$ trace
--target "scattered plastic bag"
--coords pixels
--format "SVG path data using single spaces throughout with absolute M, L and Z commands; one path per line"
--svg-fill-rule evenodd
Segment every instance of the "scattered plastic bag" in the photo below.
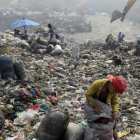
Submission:
M 14 125 L 26 124 L 26 123 L 30 122 L 37 113 L 37 111 L 32 110 L 28 110 L 26 111 L 22 111 L 24 112 L 20 113 L 16 119 L 14 119 Z

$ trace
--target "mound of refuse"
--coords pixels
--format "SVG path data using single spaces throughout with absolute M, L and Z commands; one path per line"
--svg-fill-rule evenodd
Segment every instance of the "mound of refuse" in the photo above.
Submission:
M 139 87 L 140 73 L 139 69 L 140 65 L 139 58 L 133 54 L 138 49 L 135 49 L 135 42 L 125 40 L 119 43 L 116 39 L 114 41 L 118 43 L 112 48 L 108 47 L 105 41 L 90 39 L 84 39 L 80 41 L 74 36 L 62 38 L 57 40 L 57 45 L 55 46 L 49 44 L 47 38 L 36 33 L 33 39 L 26 41 L 17 37 L 13 37 L 12 32 L 5 33 L 0 33 L 0 57 L 0 100 L 1 102 L 0 107 L 1 111 L 0 116 L 0 132 L 2 140 L 16 139 L 51 140 L 80 140 L 106 137 L 112 139 L 113 135 L 113 124 L 109 123 L 106 125 L 102 123 L 90 123 L 87 119 L 105 116 L 110 119 L 111 117 L 111 111 L 109 110 L 103 109 L 104 113 L 99 115 L 91 114 L 88 117 L 85 110 L 86 98 L 85 94 L 90 85 L 97 79 L 106 79 L 108 74 L 116 76 L 121 75 L 127 80 L 128 86 L 126 91 L 118 97 L 120 104 L 119 112 L 121 121 L 117 124 L 116 128 L 120 139 L 125 137 L 127 139 L 134 137 L 135 138 L 140 137 L 140 129 L 139 125 L 140 115 L 139 106 L 140 108 L 139 95 L 140 90 Z M 91 133 L 97 135 L 89 135 L 89 131 Z M 100 106 L 106 107 L 104 104 Z

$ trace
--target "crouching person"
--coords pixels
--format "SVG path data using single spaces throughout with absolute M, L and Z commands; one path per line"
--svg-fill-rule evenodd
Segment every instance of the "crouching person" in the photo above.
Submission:
M 97 138 L 101 139 L 108 140 L 111 135 L 111 133 L 108 133 L 108 136 L 103 135 L 102 137 L 99 136 L 100 134 L 110 132 L 114 129 L 114 139 L 117 140 L 117 134 L 115 130 L 114 123 L 112 123 L 112 119 L 115 123 L 118 123 L 119 119 L 119 103 L 118 96 L 119 92 L 121 94 L 125 91 L 127 87 L 127 83 L 125 79 L 124 78 L 120 76 L 114 77 L 110 75 L 107 76 L 108 79 L 106 80 L 102 79 L 94 81 L 93 83 L 89 88 L 86 94 L 87 102 L 85 105 L 85 118 L 87 119 L 88 123 L 88 125 L 92 127 L 93 125 L 93 130 L 95 130 L 91 132 L 94 133 L 93 136 L 95 133 L 99 133 L 98 136 L 100 137 L 90 136 L 90 134 L 87 135 L 88 138 L 87 139 L 89 140 L 93 138 Z M 88 128 L 88 132 L 90 131 L 89 129 L 90 127 Z M 112 112 L 111 110 L 112 107 Z M 113 110 L 113 115 L 112 113 Z

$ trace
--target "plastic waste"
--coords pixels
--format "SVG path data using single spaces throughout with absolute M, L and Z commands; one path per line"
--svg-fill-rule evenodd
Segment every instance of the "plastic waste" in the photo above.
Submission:
M 6 140 L 12 140 L 19 139 L 19 135 L 9 138 L 6 138 Z
M 118 132 L 118 137 L 121 138 L 128 135 L 129 133 L 130 135 L 130 130 L 128 128 L 128 131 Z
M 140 135 L 135 134 L 135 136 L 133 137 L 129 137 L 128 140 L 139 140 L 140 139 Z
M 72 86 L 71 86 L 67 86 L 66 89 L 68 90 L 72 90 L 76 88 Z
M 40 108 L 39 112 L 44 112 L 48 110 L 49 108 L 50 107 L 46 104 L 44 103 L 40 105 L 41 109 Z
M 82 122 L 78 123 L 78 126 L 82 127 L 83 126 L 87 126 L 87 123 L 84 121 L 80 121 Z
M 34 127 L 33 125 L 33 130 L 37 130 L 39 127 L 41 123 L 42 122 L 38 122 Z
M 37 111 L 32 110 L 28 110 L 26 111 L 22 111 L 24 112 L 20 113 L 16 119 L 14 119 L 14 125 L 25 124 L 31 121 L 33 118 L 37 113 Z
M 46 88 L 41 89 L 41 91 L 46 95 L 51 95 L 56 97 L 56 92 L 53 91 Z
M 37 98 L 36 92 L 32 89 L 31 88 L 30 92 L 34 98 Z

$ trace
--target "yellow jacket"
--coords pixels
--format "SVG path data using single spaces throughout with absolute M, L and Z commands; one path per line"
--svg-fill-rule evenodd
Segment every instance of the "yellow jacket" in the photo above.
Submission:
M 106 80 L 100 79 L 102 80 L 97 80 L 93 82 L 93 83 L 89 88 L 86 94 L 86 97 L 88 102 L 91 107 L 94 107 L 98 105 L 94 100 L 95 97 L 97 100 L 105 84 L 108 80 Z M 109 93 L 108 98 L 107 96 L 106 104 L 110 106 L 112 106 L 112 108 L 114 112 L 118 112 L 119 110 L 119 102 L 117 93 L 113 94 L 115 93 Z

